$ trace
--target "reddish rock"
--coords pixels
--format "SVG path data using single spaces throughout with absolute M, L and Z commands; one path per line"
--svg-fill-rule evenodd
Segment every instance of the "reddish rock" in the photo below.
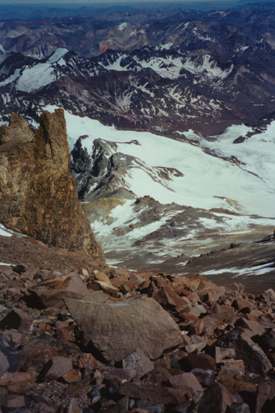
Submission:
M 176 308 L 177 312 L 179 312 L 188 307 L 190 303 L 186 297 L 181 297 L 177 294 L 176 290 L 172 288 L 171 284 L 166 280 L 162 278 L 161 278 L 156 281 L 157 286 L 157 290 L 153 296 L 160 303 L 165 306 L 171 306 Z
M 78 370 L 74 369 L 72 369 L 68 371 L 62 376 L 64 380 L 68 383 L 76 383 L 81 381 L 81 374 Z

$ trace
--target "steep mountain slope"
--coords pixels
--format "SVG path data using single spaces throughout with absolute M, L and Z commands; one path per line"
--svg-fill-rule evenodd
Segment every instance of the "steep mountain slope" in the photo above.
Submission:
M 231 243 L 256 240 L 271 232 L 275 224 L 274 213 L 275 186 L 272 179 L 274 164 L 273 159 L 274 148 L 273 123 L 262 133 L 243 127 L 232 128 L 222 137 L 212 142 L 202 138 L 196 145 L 181 141 L 176 141 L 163 136 L 143 132 L 121 131 L 85 117 L 81 118 L 66 112 L 69 143 L 72 150 L 72 168 L 78 182 L 79 193 L 97 236 L 103 244 L 107 256 L 113 264 L 120 262 L 134 268 L 142 266 L 159 266 L 167 261 L 170 271 L 181 271 L 189 257 L 227 246 Z M 244 138 L 237 144 L 230 143 L 246 134 L 251 137 Z M 225 138 L 224 153 L 220 152 Z

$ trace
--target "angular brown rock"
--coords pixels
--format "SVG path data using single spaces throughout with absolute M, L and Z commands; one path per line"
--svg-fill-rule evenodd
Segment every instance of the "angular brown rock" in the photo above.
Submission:
M 148 298 L 139 298 L 127 300 L 113 300 L 103 293 L 96 292 L 82 300 L 70 299 L 65 300 L 67 306 L 73 317 L 83 331 L 86 340 L 91 341 L 107 360 L 120 361 L 138 350 L 142 351 L 151 359 L 155 359 L 161 356 L 164 350 L 176 346 L 182 342 L 182 337 L 179 329 L 177 325 L 169 315 L 155 300 Z

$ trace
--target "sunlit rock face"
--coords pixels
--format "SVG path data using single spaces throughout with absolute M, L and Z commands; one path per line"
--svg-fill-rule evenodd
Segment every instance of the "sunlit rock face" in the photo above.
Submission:
M 97 256 L 100 254 L 100 250 L 94 238 L 77 197 L 75 182 L 69 171 L 69 153 L 64 115 L 62 110 L 58 110 L 53 113 L 44 113 L 40 119 L 40 127 L 35 131 L 21 118 L 15 114 L 11 115 L 10 125 L 1 127 L 0 134 L 0 200 L 1 206 L 0 221 L 10 228 L 18 230 L 50 245 L 76 250 L 83 249 Z

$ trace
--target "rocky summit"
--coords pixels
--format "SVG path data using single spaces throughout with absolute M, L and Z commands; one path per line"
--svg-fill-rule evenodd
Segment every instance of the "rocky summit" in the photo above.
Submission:
M 89 225 L 78 200 L 75 182 L 69 171 L 69 153 L 64 115 L 62 110 L 57 110 L 54 114 L 44 113 L 40 119 L 40 127 L 35 131 L 21 118 L 15 114 L 11 115 L 10 125 L 1 127 L 0 132 L 0 201 L 1 205 L 0 222 L 11 228 L 33 237 L 50 245 L 71 250 L 84 250 L 96 256 L 100 255 L 100 250 L 93 236 Z

